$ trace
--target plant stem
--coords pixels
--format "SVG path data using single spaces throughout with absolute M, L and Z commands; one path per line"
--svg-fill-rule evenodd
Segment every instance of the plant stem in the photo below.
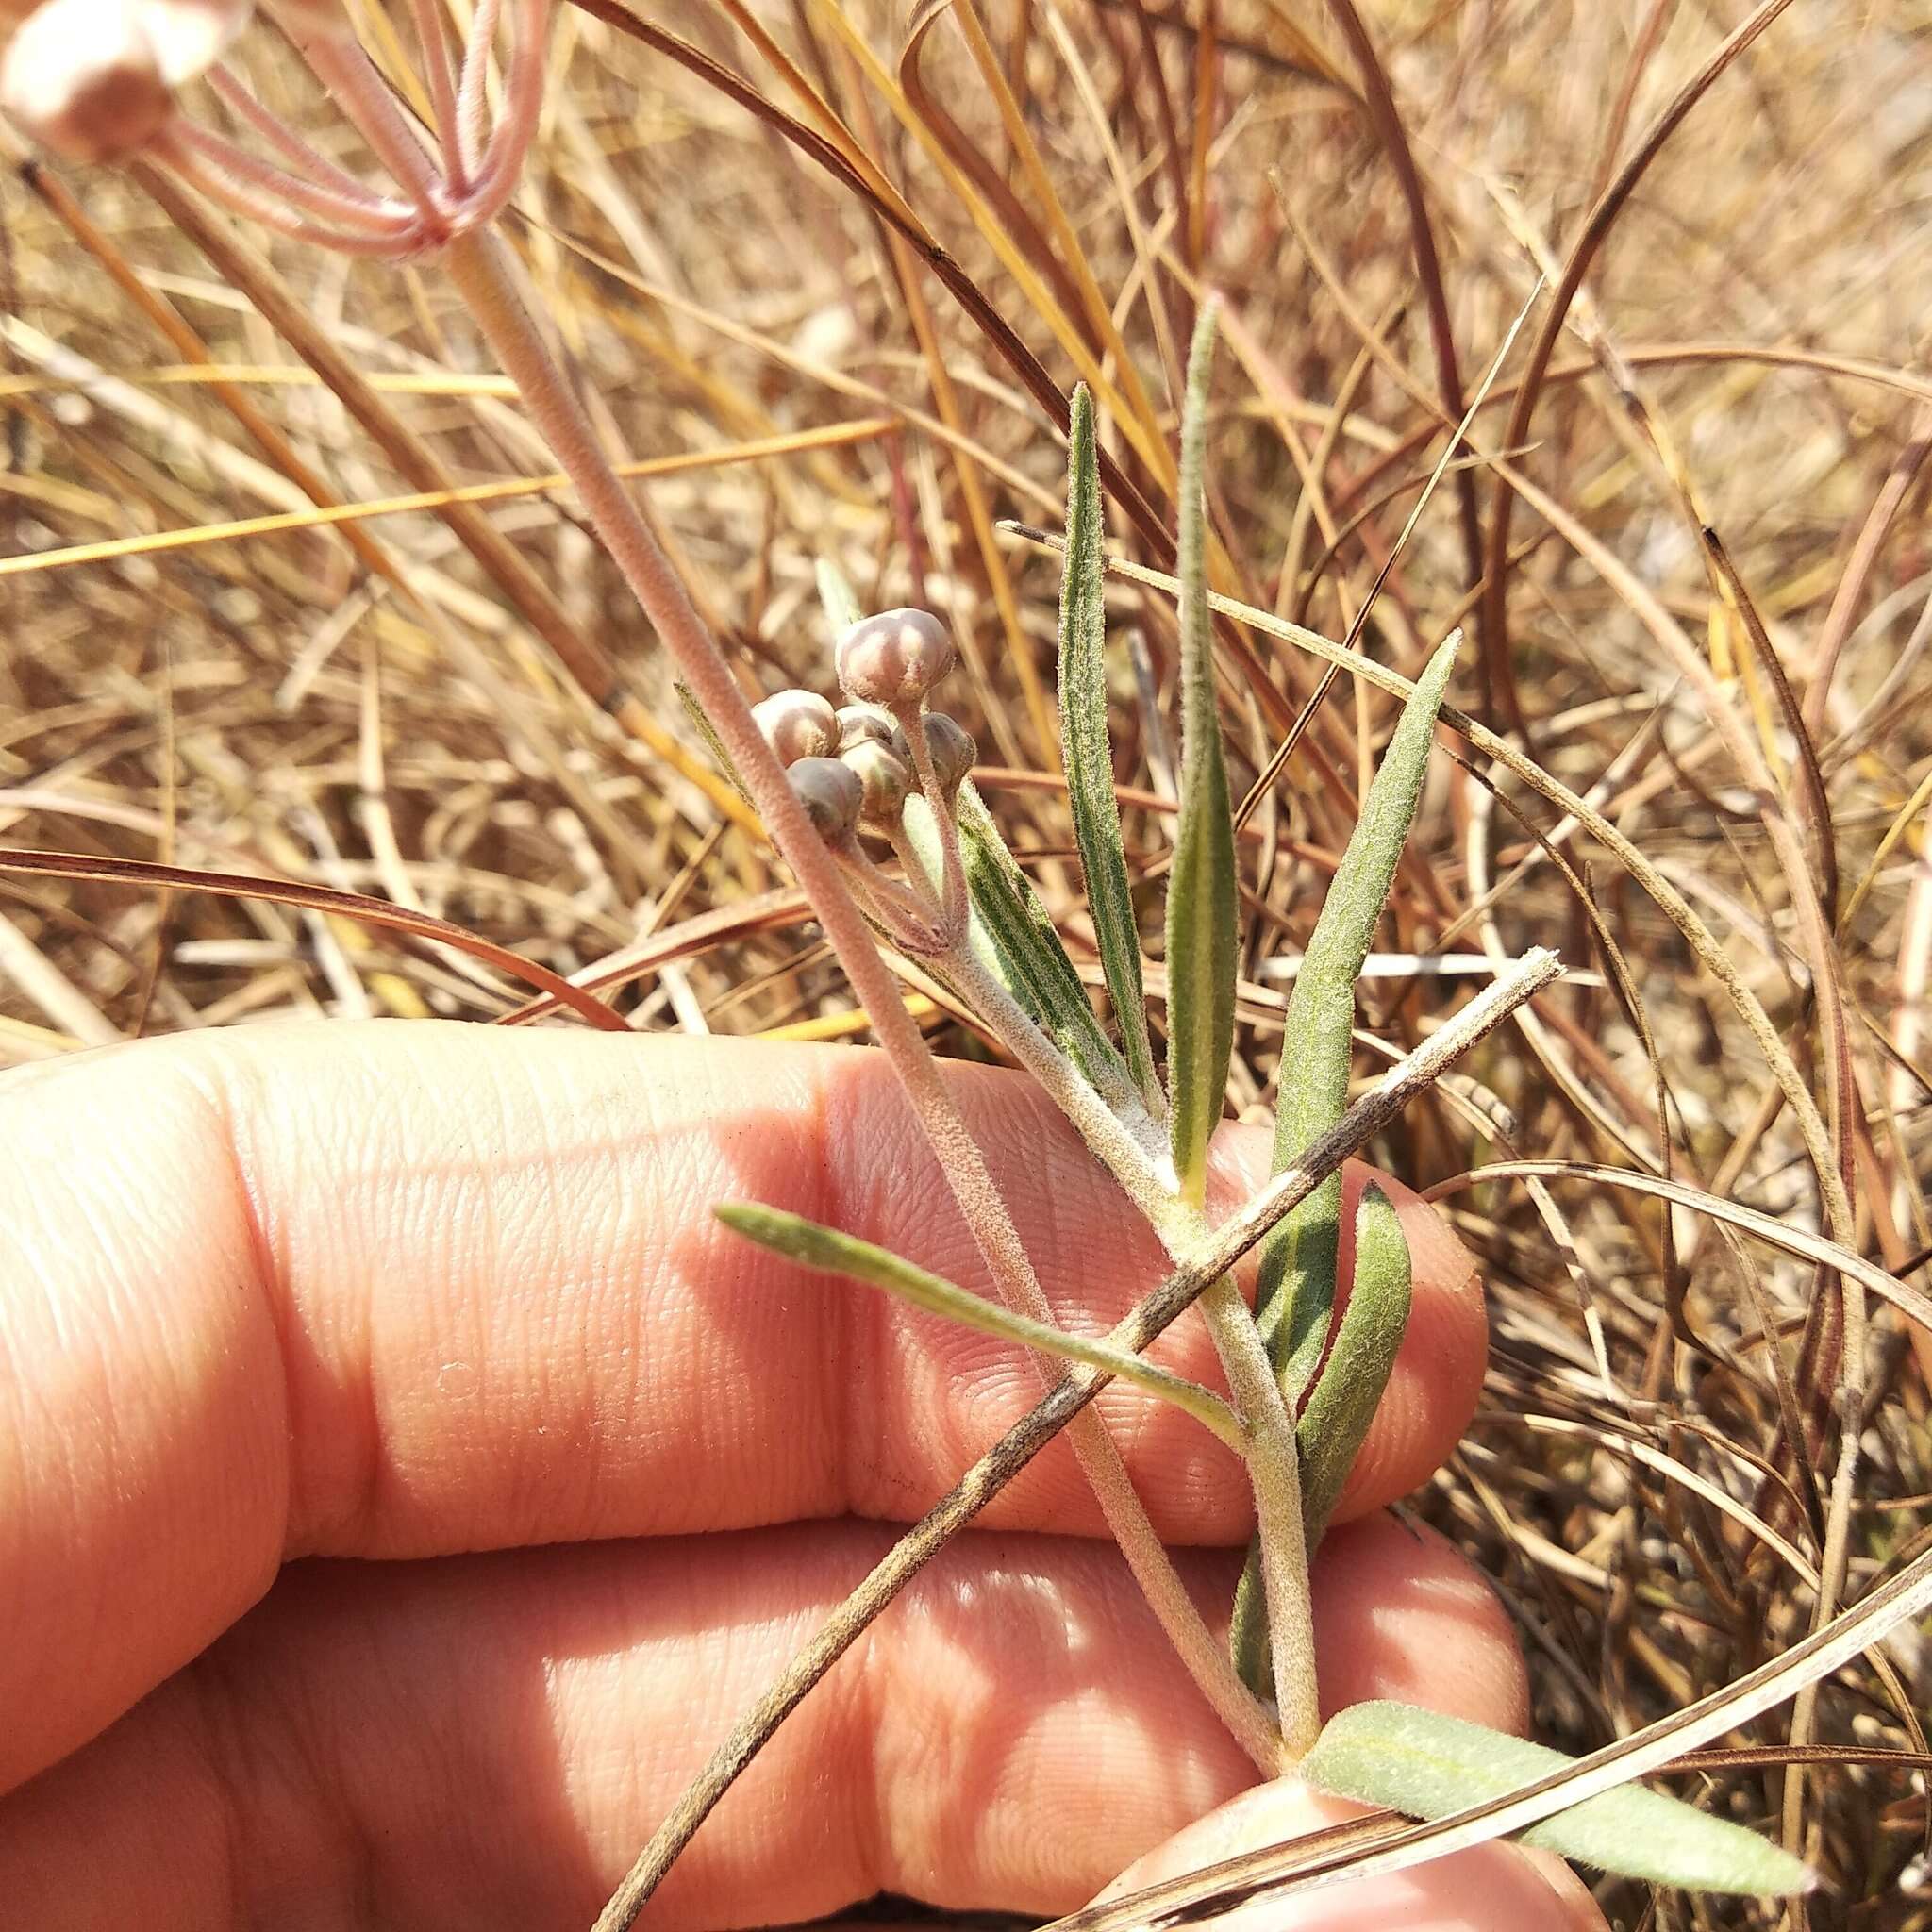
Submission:
M 1249 1433 L 1247 1466 L 1255 1497 L 1277 1707 L 1288 1762 L 1291 1766 L 1312 1748 L 1320 1730 L 1311 1591 L 1294 1420 L 1283 1398 L 1251 1313 L 1230 1276 L 1224 1275 L 1207 1290 L 1200 1303 L 1230 1387 L 1236 1409 Z
M 318 78 L 346 113 L 427 223 L 437 220 L 439 179 L 434 159 L 419 137 L 415 125 L 400 110 L 384 79 L 352 33 L 339 25 L 318 25 L 307 11 L 299 11 L 284 17 L 284 29 Z
M 479 225 L 495 216 L 512 196 L 523 175 L 524 162 L 536 135 L 541 111 L 547 70 L 546 53 L 550 20 L 550 0 L 519 0 L 506 69 L 501 114 L 468 181 L 463 218 L 468 225 Z M 486 65 L 488 48 L 481 49 Z
M 1061 1050 L 1035 1023 L 963 938 L 945 956 L 945 972 L 1027 1073 L 1048 1095 L 1164 1242 L 1177 1230 L 1180 1205 L 1171 1163 L 1154 1158 Z
M 575 483 L 587 513 L 724 744 L 780 852 L 800 881 L 904 1089 L 1003 1302 L 1039 1321 L 1054 1314 L 990 1174 L 840 872 L 766 741 L 736 680 L 560 375 L 519 294 L 506 245 L 486 226 L 458 236 L 444 250 L 448 272 L 555 455 Z M 1272 1729 L 1200 1615 L 1149 1522 L 1104 1424 L 1093 1416 L 1074 1435 L 1074 1446 L 1108 1524 L 1158 1620 L 1211 1706 L 1263 1770 L 1279 1762 Z
M 941 929 L 951 945 L 963 935 L 969 914 L 969 898 L 954 801 L 940 782 L 927 743 L 923 715 L 917 706 L 897 708 L 894 716 L 908 741 L 915 773 L 938 829 L 941 864 L 940 901 Z
M 412 0 L 412 10 L 446 177 L 453 188 L 460 191 L 466 176 L 457 139 L 457 85 L 443 0 Z
M 890 876 L 860 846 L 856 836 L 848 835 L 831 846 L 844 872 L 847 884 L 861 908 L 902 952 L 922 959 L 938 957 L 947 951 L 943 940 L 932 924 L 932 910 L 914 891 Z
M 1295 1426 L 1257 1327 L 1231 1277 L 1222 1277 L 1204 1293 L 1201 1306 L 1248 1440 L 1244 1456 L 1255 1496 L 1278 1708 L 1285 1748 L 1291 1764 L 1311 1748 L 1319 1730 L 1311 1601 Z M 1175 1263 L 1186 1265 L 1210 1237 L 1206 1217 L 1179 1195 L 1170 1168 L 1163 1174 L 1086 1080 L 986 968 L 968 943 L 960 942 L 946 958 L 947 973 L 1072 1124 L 1163 1241 Z

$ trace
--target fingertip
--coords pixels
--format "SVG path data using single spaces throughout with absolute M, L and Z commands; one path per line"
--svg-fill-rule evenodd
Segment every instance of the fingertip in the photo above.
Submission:
M 1561 1861 L 1506 1843 L 1493 1842 L 1403 1870 L 1361 1880 L 1342 1880 L 1285 1899 L 1260 1899 L 1214 1918 L 1220 1932 L 1360 1932 L 1371 1926 L 1402 1926 L 1406 1932 L 1605 1932 L 1605 1923 L 1587 1889 Z M 1288 1778 L 1252 1788 L 1191 1824 L 1129 1868 L 1099 1896 L 1109 1900 L 1253 1851 L 1277 1846 L 1366 1815 L 1365 1808 Z

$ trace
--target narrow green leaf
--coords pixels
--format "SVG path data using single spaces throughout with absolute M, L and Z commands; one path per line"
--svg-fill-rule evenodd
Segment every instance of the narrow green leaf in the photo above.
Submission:
M 1122 1057 L 1095 1015 L 1084 987 L 1037 891 L 1012 857 L 975 788 L 968 780 L 955 801 L 971 909 L 968 941 L 984 963 L 1117 1113 L 1132 1113 L 1143 1108 Z M 929 877 L 936 877 L 939 862 L 937 832 L 924 800 L 908 799 L 903 823 Z
M 1133 1384 L 1189 1413 L 1238 1451 L 1243 1445 L 1241 1426 L 1227 1404 L 1213 1392 L 1142 1357 L 1101 1341 L 1074 1335 L 993 1304 L 872 1243 L 784 1210 L 755 1203 L 725 1203 L 713 1209 L 721 1223 L 767 1249 L 815 1270 L 847 1276 L 970 1328 L 1102 1372 Z
M 1372 1185 L 1364 1189 L 1357 1214 L 1353 1278 L 1327 1368 L 1321 1376 L 1297 1428 L 1306 1525 L 1310 1548 L 1319 1541 L 1380 1402 L 1407 1324 L 1411 1300 L 1411 1255 L 1395 1208 L 1381 1188 Z
M 1274 1167 L 1278 1174 L 1333 1124 L 1345 1109 L 1357 979 L 1369 949 L 1420 797 L 1438 709 L 1461 641 L 1457 632 L 1437 649 L 1398 722 L 1307 948 L 1287 1009 L 1277 1103 Z M 1332 1310 L 1341 1183 L 1334 1174 L 1287 1216 L 1261 1250 L 1256 1315 L 1289 1399 L 1298 1401 L 1323 1354 Z
M 1411 1302 L 1411 1255 L 1397 1213 L 1384 1190 L 1372 1184 L 1364 1190 L 1357 1208 L 1353 1278 L 1328 1365 L 1296 1427 L 1307 1546 L 1312 1551 L 1319 1542 L 1380 1402 L 1407 1326 Z M 1232 1657 L 1244 1681 L 1263 1695 L 1273 1681 L 1257 1545 L 1251 1549 L 1236 1595 L 1230 1640 Z
M 1299 1770 L 1308 1782 L 1330 1792 L 1428 1821 L 1510 1794 L 1572 1762 L 1563 1754 L 1469 1722 L 1393 1702 L 1370 1702 L 1347 1707 L 1331 1720 Z M 1524 1841 L 1607 1871 L 1682 1889 L 1757 1895 L 1783 1895 L 1809 1890 L 1816 1881 L 1802 1860 L 1757 1834 L 1665 1795 L 1627 1785 L 1590 1799 L 1524 1832 Z
M 1093 405 L 1083 383 L 1072 399 L 1066 544 L 1059 609 L 1058 675 L 1063 761 L 1073 824 L 1103 970 L 1118 1020 L 1130 1075 L 1157 1118 L 1163 1105 L 1154 1070 L 1145 1008 L 1139 929 L 1132 901 L 1114 784 L 1106 683 L 1102 500 L 1097 463 Z
M 1198 1206 L 1205 1197 L 1208 1141 L 1223 1113 L 1232 1043 L 1238 946 L 1235 842 L 1216 700 L 1206 573 L 1206 527 L 1202 478 L 1208 383 L 1216 316 L 1215 304 L 1203 302 L 1191 350 L 1183 420 L 1179 497 L 1179 551 L 1183 765 L 1179 819 L 1167 900 L 1167 967 L 1169 989 L 1169 1086 L 1171 1145 L 1184 1197 Z
M 753 803 L 734 762 L 711 722 L 689 686 L 680 679 L 675 682 L 675 691 L 688 717 L 724 774 L 748 805 Z
M 835 641 L 862 616 L 857 597 L 848 581 L 837 565 L 828 558 L 820 558 L 816 565 L 816 580 L 822 606 L 828 626 Z

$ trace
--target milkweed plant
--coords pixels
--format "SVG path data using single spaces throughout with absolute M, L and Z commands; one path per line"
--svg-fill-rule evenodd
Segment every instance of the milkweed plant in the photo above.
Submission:
M 1057 1429 L 1067 1426 L 1114 1536 L 1190 1674 L 1263 1774 L 1294 1773 L 1335 1794 L 1431 1820 L 1514 1792 L 1562 1767 L 1558 1753 L 1417 1707 L 1378 1701 L 1319 1719 L 1308 1567 L 1388 1380 L 1408 1317 L 1411 1261 L 1393 1205 L 1371 1184 L 1356 1210 L 1354 1280 L 1338 1295 L 1342 1159 L 1557 970 L 1552 955 L 1533 952 L 1352 1108 L 1346 1105 L 1355 988 L 1414 815 L 1458 640 L 1442 643 L 1410 691 L 1298 970 L 1286 1015 L 1271 1184 L 1220 1224 L 1208 1213 L 1207 1165 L 1230 1072 L 1238 962 L 1238 848 L 1215 691 L 1203 493 L 1215 305 L 1202 305 L 1182 410 L 1178 525 L 1180 794 L 1166 896 L 1165 1056 L 1158 1056 L 1116 795 L 1106 692 L 1103 514 L 1093 405 L 1083 388 L 1073 395 L 1058 641 L 1061 753 L 1075 839 L 1113 1025 L 1105 1028 L 1052 922 L 972 783 L 973 739 L 932 702 L 955 659 L 945 625 L 924 609 L 861 613 L 835 571 L 820 571 L 839 694 L 787 690 L 751 706 L 558 368 L 495 222 L 514 192 L 542 109 L 552 0 L 481 0 L 460 32 L 437 0 L 410 0 L 429 125 L 409 115 L 331 0 L 270 0 L 264 11 L 363 140 L 385 177 L 369 182 L 329 160 L 222 63 L 256 10 L 246 0 L 4 0 L 0 100 L 18 126 L 61 158 L 158 172 L 281 236 L 375 260 L 441 262 L 578 492 L 586 514 L 674 659 L 692 713 L 798 879 L 901 1081 L 1000 1297 L 991 1301 L 850 1235 L 753 1202 L 722 1203 L 719 1217 L 749 1241 L 1031 1350 L 1047 1384 L 1039 1407 L 887 1560 L 736 1733 L 625 1880 L 599 1924 L 627 1925 L 733 1775 L 894 1590 Z M 880 950 L 912 958 L 1037 1080 L 1168 1249 L 1175 1273 L 1105 1341 L 1065 1332 Z M 1111 1376 L 1172 1404 L 1236 1452 L 1252 1490 L 1257 1531 L 1222 1640 L 1200 1616 L 1153 1530 L 1090 1398 Z M 1666 1797 L 1625 1786 L 1545 1818 L 1526 1838 L 1584 1863 L 1669 1885 L 1774 1895 L 1807 1888 L 1807 1868 L 1767 1840 Z M 1157 1366 L 1139 1351 L 1197 1299 L 1224 1371 L 1226 1395 Z M 226 110 L 226 132 L 192 119 L 182 91 L 203 78 Z M 1231 1264 L 1258 1243 L 1258 1292 L 1251 1313 Z

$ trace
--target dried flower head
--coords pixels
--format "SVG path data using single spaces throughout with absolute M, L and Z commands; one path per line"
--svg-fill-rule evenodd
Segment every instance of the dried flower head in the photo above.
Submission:
M 950 634 L 941 620 L 928 611 L 905 607 L 866 617 L 846 630 L 837 645 L 837 673 L 841 688 L 855 699 L 895 710 L 916 705 L 953 669 L 957 655 Z
M 0 31 L 9 29 L 0 77 L 0 107 L 33 141 L 65 158 L 80 162 L 111 161 L 139 152 L 152 142 L 173 114 L 175 91 L 207 72 L 246 25 L 253 9 L 249 0 L 47 0 L 30 10 L 9 6 L 0 23 Z
M 781 763 L 790 766 L 804 758 L 822 758 L 834 757 L 840 746 L 840 729 L 833 708 L 824 697 L 799 688 L 775 692 L 752 708 L 758 728 Z
M 956 792 L 970 772 L 977 758 L 977 745 L 972 736 L 948 713 L 930 712 L 922 719 L 927 747 L 941 789 L 949 796 Z
M 914 781 L 908 763 L 889 745 L 866 737 L 841 752 L 841 761 L 859 777 L 863 793 L 861 818 L 868 824 L 887 828 L 896 824 Z
M 863 803 L 863 786 L 858 775 L 837 758 L 808 756 L 791 765 L 786 775 L 820 836 L 828 842 L 837 842 L 849 837 L 858 824 Z

